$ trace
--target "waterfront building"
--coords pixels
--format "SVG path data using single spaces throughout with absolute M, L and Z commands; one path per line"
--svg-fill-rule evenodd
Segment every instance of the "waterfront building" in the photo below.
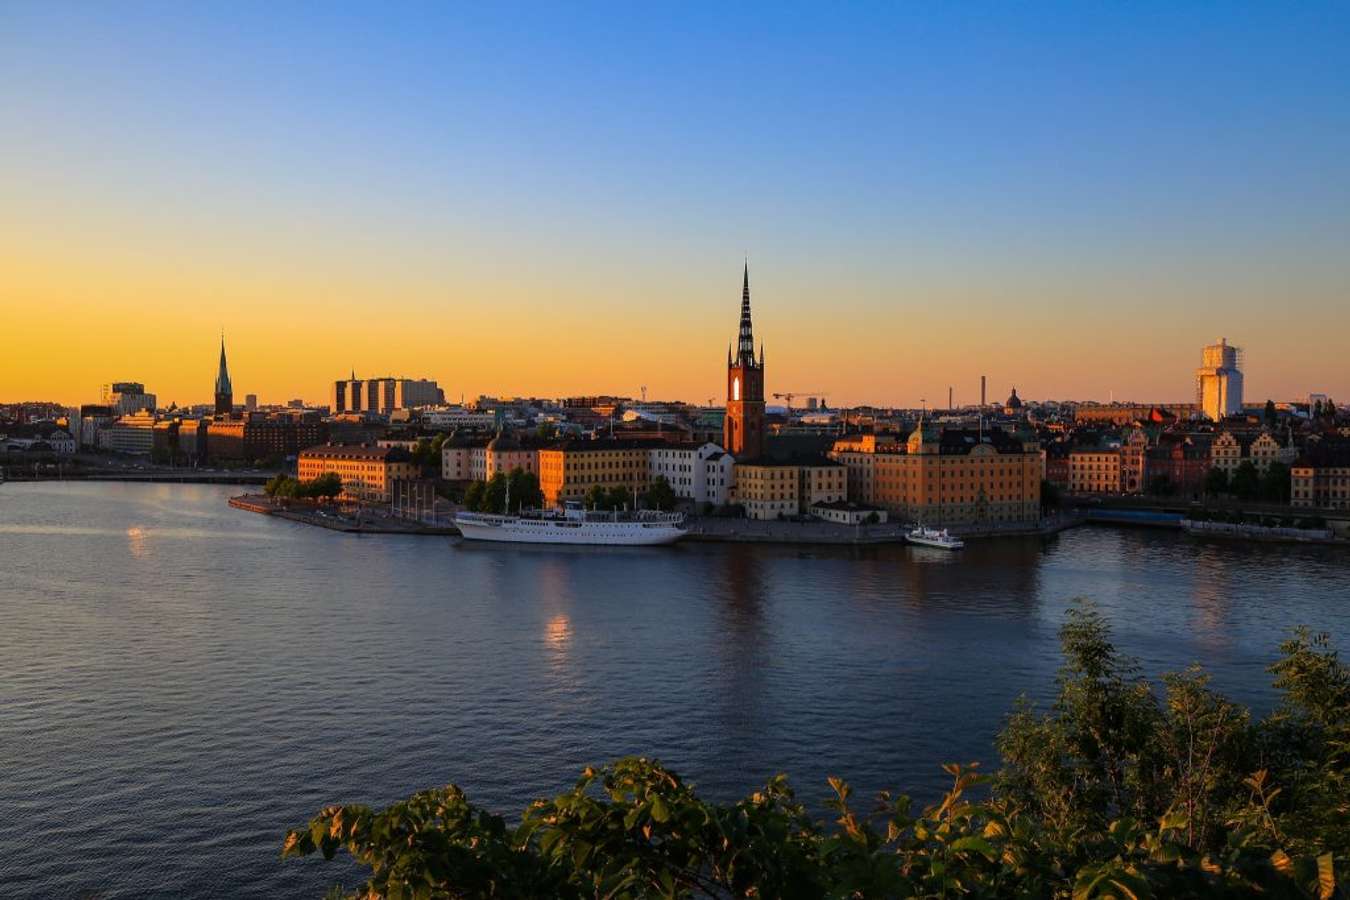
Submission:
M 1057 440 L 1045 445 L 1042 452 L 1044 477 L 1046 481 L 1061 491 L 1069 491 L 1070 476 L 1069 463 L 1072 447 L 1067 441 Z
M 1311 443 L 1295 461 L 1291 467 L 1291 506 L 1308 507 L 1328 509 L 1350 509 L 1350 442 L 1337 437 Z
M 826 458 L 781 460 L 767 457 L 747 462 L 738 462 L 735 467 L 735 502 L 744 507 L 746 518 L 758 520 L 776 519 L 810 514 L 815 504 L 847 501 L 848 470 L 842 463 Z
M 654 447 L 649 452 L 650 478 L 664 477 L 679 498 L 698 504 L 709 503 L 718 506 L 728 503 L 734 482 L 734 457 L 724 452 L 720 446 L 711 442 L 691 443 L 675 443 Z
M 122 416 L 100 429 L 97 434 L 97 448 L 115 452 L 133 454 L 151 454 L 155 445 L 155 426 L 159 420 L 153 412 L 143 410 L 136 413 Z
M 754 459 L 764 452 L 765 414 L 764 383 L 764 352 L 761 344 L 758 362 L 755 357 L 747 261 L 744 272 L 739 332 L 735 355 L 728 347 L 727 374 L 727 400 L 723 426 L 723 448 L 738 459 Z
M 555 506 L 567 500 L 582 500 L 590 489 L 596 486 L 611 490 L 621 487 L 627 488 L 634 496 L 646 490 L 650 482 L 650 452 L 654 442 L 603 438 L 592 440 L 567 440 L 538 451 L 539 480 L 546 506 Z
M 888 511 L 869 505 L 844 500 L 817 503 L 812 506 L 811 512 L 816 518 L 833 523 L 854 526 L 865 524 L 880 524 L 888 521 Z
M 230 415 L 233 411 L 233 399 L 232 384 L 228 371 L 224 341 L 222 336 L 221 341 L 217 375 L 215 383 L 214 410 L 217 415 Z
M 1028 431 L 1013 435 L 999 428 L 969 429 L 940 429 L 923 418 L 903 445 L 893 441 L 840 439 L 830 457 L 850 461 L 856 468 L 868 465 L 853 455 L 870 453 L 871 496 L 854 496 L 855 501 L 878 506 L 905 520 L 934 525 L 997 523 L 1034 523 L 1040 516 L 1040 486 L 1044 470 L 1040 444 Z
M 329 438 L 329 427 L 315 415 L 308 416 L 251 414 L 245 413 L 240 418 L 216 419 L 204 422 L 206 457 L 215 460 L 262 460 L 294 456 L 306 448 L 325 443 Z
M 1150 490 L 1154 489 L 1156 483 L 1175 495 L 1197 499 L 1203 495 L 1205 481 L 1211 462 L 1211 440 L 1207 435 L 1164 432 L 1159 438 L 1158 444 L 1147 451 L 1146 468 Z
M 330 472 L 338 473 L 343 485 L 343 497 L 373 502 L 390 502 L 393 481 L 400 479 L 413 479 L 416 473 L 410 454 L 399 448 L 384 448 L 364 446 L 326 444 L 301 451 L 298 460 L 298 477 L 300 481 L 310 481 Z
M 393 411 L 443 405 L 445 401 L 444 392 L 434 380 L 385 377 L 366 379 L 355 379 L 354 372 L 351 379 L 334 381 L 331 409 L 333 414 L 353 412 L 368 412 L 387 414 Z
M 1242 414 L 1243 408 L 1243 374 L 1241 370 L 1242 358 L 1240 348 L 1229 345 L 1222 336 L 1217 343 L 1204 347 L 1202 351 L 1202 366 L 1196 370 L 1196 402 L 1210 419 L 1217 422 L 1230 415 Z
M 102 385 L 100 402 L 102 406 L 108 408 L 112 416 L 130 415 L 144 410 L 155 411 L 157 407 L 157 398 L 155 394 L 147 393 L 143 384 L 135 382 L 115 382 Z
M 1211 458 L 1210 462 L 1211 468 L 1222 470 L 1230 480 L 1242 463 L 1250 459 L 1250 448 L 1255 438 L 1252 434 L 1225 430 L 1213 439 L 1210 445 Z
M 1257 471 L 1263 475 L 1269 470 L 1271 464 L 1278 462 L 1290 467 L 1298 457 L 1298 447 L 1287 437 L 1277 437 L 1271 430 L 1264 430 L 1251 443 L 1249 450 L 1250 457 Z
M 1077 494 L 1117 494 L 1121 492 L 1121 447 L 1117 446 L 1089 446 L 1073 448 L 1069 455 L 1069 492 Z
M 1151 443 L 1148 432 L 1143 428 L 1132 428 L 1121 443 L 1120 454 L 1120 491 L 1125 494 L 1139 494 L 1145 492 L 1147 485 L 1147 450 Z

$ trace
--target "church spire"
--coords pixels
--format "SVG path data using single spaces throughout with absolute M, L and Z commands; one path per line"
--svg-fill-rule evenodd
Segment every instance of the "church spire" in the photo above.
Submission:
M 222 332 L 217 378 L 215 384 L 215 410 L 217 414 L 229 415 L 233 410 L 233 398 L 232 385 L 228 371 L 224 340 Z
M 748 276 L 748 258 L 744 270 L 738 348 L 738 360 L 743 364 L 753 365 L 755 355 L 750 300 L 750 292 Z

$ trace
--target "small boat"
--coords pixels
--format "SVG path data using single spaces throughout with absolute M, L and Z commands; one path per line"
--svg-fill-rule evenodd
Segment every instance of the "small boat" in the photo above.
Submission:
M 587 511 L 579 503 L 568 502 L 561 510 L 523 510 L 518 514 L 460 512 L 455 515 L 454 523 L 466 540 L 547 544 L 642 546 L 670 544 L 684 537 L 683 514 L 650 511 L 622 512 Z
M 920 526 L 912 530 L 907 534 L 907 542 L 914 544 L 950 550 L 956 550 L 964 547 L 964 543 L 961 539 L 951 536 L 947 529 L 932 529 Z

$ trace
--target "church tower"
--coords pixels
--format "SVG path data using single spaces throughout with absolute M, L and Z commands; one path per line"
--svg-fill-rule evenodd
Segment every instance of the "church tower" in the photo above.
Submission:
M 764 450 L 765 409 L 764 390 L 764 354 L 762 344 L 758 361 L 755 357 L 752 325 L 747 261 L 744 273 L 739 332 L 735 355 L 728 348 L 728 372 L 726 413 L 724 419 L 724 449 L 740 460 L 750 460 L 761 456 Z
M 227 415 L 233 412 L 233 401 L 232 386 L 228 372 L 224 342 L 222 334 L 218 371 L 215 386 L 215 413 L 219 415 Z

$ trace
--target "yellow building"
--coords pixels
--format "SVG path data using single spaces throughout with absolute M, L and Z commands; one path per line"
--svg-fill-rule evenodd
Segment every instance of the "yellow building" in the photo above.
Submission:
M 772 519 L 809 514 L 813 505 L 820 503 L 833 503 L 847 499 L 849 469 L 839 462 L 825 459 L 789 462 L 763 459 L 735 466 L 735 502 L 744 507 L 748 519 Z
M 329 472 L 338 473 L 343 485 L 343 497 L 376 502 L 389 502 L 392 483 L 395 479 L 410 479 L 418 474 L 407 451 L 391 447 L 372 447 L 357 445 L 322 445 L 302 450 L 298 458 L 298 480 L 310 481 Z
M 1014 437 L 1001 430 L 939 429 L 921 422 L 904 445 L 842 439 L 830 456 L 841 461 L 852 458 L 848 471 L 865 466 L 855 455 L 870 453 L 871 489 L 867 494 L 859 490 L 851 499 L 884 508 L 896 518 L 935 525 L 1036 522 L 1039 518 L 1043 464 L 1038 441 Z
M 1069 458 L 1069 492 L 1083 494 L 1116 494 L 1122 492 L 1122 455 L 1119 447 L 1086 447 L 1072 449 Z
M 624 487 L 635 495 L 647 489 L 650 481 L 649 452 L 655 442 L 599 439 L 567 441 L 550 448 L 538 450 L 538 473 L 545 504 L 553 507 L 567 500 L 581 501 L 592 487 L 599 486 L 609 490 Z
M 1291 468 L 1291 505 L 1298 507 L 1309 507 L 1327 509 L 1350 509 L 1350 445 L 1339 441 L 1331 444 L 1315 445 L 1307 449 L 1306 453 L 1294 462 Z

